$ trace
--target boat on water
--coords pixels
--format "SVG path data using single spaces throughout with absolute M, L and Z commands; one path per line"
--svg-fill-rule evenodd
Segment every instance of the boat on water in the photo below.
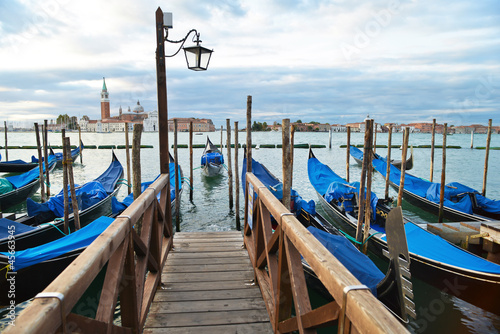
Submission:
M 500 266 L 475 255 L 425 230 L 403 217 L 405 222 L 404 226 L 410 259 L 410 269 L 413 276 L 463 300 L 496 314 L 500 314 Z M 359 182 L 347 182 L 318 160 L 310 149 L 308 163 L 308 175 L 311 183 L 317 192 L 319 201 L 329 218 L 335 222 L 345 233 L 354 236 L 356 232 L 358 210 Z M 372 192 L 371 206 L 372 216 L 370 228 L 369 250 L 384 260 L 383 253 L 387 251 L 388 246 L 386 236 L 386 216 L 391 210 L 386 200 L 380 199 Z
M 9 305 L 13 300 L 17 304 L 33 297 L 38 293 L 42 291 L 80 254 L 115 220 L 109 217 L 100 217 L 81 229 L 59 239 L 49 242 L 41 244 L 35 247 L 22 250 L 16 250 L 13 254 L 7 251 L 0 252 L 0 301 L 0 305 Z M 10 293 L 12 279 L 15 283 L 15 291 L 14 295 Z M 10 234 L 4 231 L 1 235 L 7 238 Z
M 35 193 L 40 188 L 40 173 L 38 168 L 33 168 L 27 172 L 17 175 L 0 178 L 0 210 L 4 211 L 9 208 L 24 201 Z M 50 172 L 55 168 L 56 163 L 56 159 L 55 155 L 50 155 L 48 159 L 48 166 Z M 43 164 L 43 170 L 45 173 L 45 164 Z
M 493 219 L 500 220 L 500 200 L 493 200 L 483 196 L 476 190 L 458 182 L 452 182 L 445 185 L 443 208 L 443 212 L 444 218 L 454 221 L 484 221 Z M 440 193 L 441 184 L 436 182 L 431 182 L 417 177 L 409 173 L 405 173 L 403 193 L 403 198 L 414 205 L 420 208 L 437 215 L 439 213 Z M 391 165 L 389 179 L 390 184 L 394 189 L 399 190 L 401 171 Z M 385 177 L 387 169 L 386 163 L 382 160 L 374 159 L 372 163 L 376 171 Z
M 27 215 L 22 217 L 15 221 L 4 219 L 0 219 L 0 229 L 15 231 L 16 250 L 21 250 L 37 246 L 63 237 L 64 221 L 58 218 L 64 217 L 64 193 L 62 189 L 58 194 L 52 197 L 46 203 L 37 203 L 30 199 L 27 199 L 27 207 L 28 211 Z M 106 216 L 111 214 L 111 200 L 117 193 L 120 187 L 119 179 L 123 178 L 123 167 L 112 151 L 112 161 L 106 170 L 98 177 L 92 181 L 80 186 L 75 185 L 75 189 L 79 210 L 80 226 L 82 227 L 88 224 L 100 216 Z M 68 223 L 70 232 L 75 231 L 74 220 L 74 216 L 72 212 L 72 205 L 70 204 L 70 215 Z M 0 251 L 8 251 L 9 238 L 0 238 Z
M 134 195 L 135 194 L 131 193 L 122 200 L 124 201 L 118 201 L 116 197 L 112 197 L 112 209 L 113 215 L 119 215 L 123 211 L 129 206 L 131 205 L 134 200 Z M 169 162 L 170 188 L 171 210 L 172 216 L 176 215 L 175 206 L 176 199 L 175 184 L 175 162 Z M 182 188 L 184 183 L 182 167 L 178 164 L 179 186 L 179 201 L 181 200 L 182 192 Z M 153 181 L 149 181 L 141 183 L 141 193 L 145 191 L 158 177 L 158 175 Z M 170 156 L 170 161 L 173 161 L 171 154 Z M 157 198 L 160 199 L 160 194 L 158 194 Z
M 224 165 L 224 159 L 222 154 L 218 148 L 211 142 L 207 135 L 207 142 L 203 153 L 201 159 L 201 165 L 204 173 L 208 176 L 215 176 L 221 173 Z
M 415 305 L 411 299 L 413 296 L 410 278 L 408 250 L 404 236 L 402 219 L 398 220 L 397 215 L 388 220 L 389 227 L 387 234 L 390 246 L 387 254 L 390 264 L 386 274 L 382 273 L 372 261 L 366 255 L 362 253 L 336 228 L 315 210 L 314 200 L 306 201 L 292 188 L 291 193 L 291 210 L 308 231 L 314 236 L 364 285 L 370 288 L 371 292 L 393 313 L 404 322 L 408 322 L 408 316 L 415 318 Z M 252 172 L 280 201 L 283 197 L 283 186 L 281 181 L 277 178 L 262 164 L 252 158 Z M 307 262 L 302 259 L 302 263 L 308 284 L 318 291 L 326 298 L 332 298 Z M 245 193 L 246 156 L 243 161 L 242 178 L 242 186 Z
M 80 146 L 78 146 L 75 148 L 71 150 L 71 158 L 73 162 L 74 162 L 84 148 L 84 145 L 82 141 L 80 141 L 81 148 L 81 152 L 80 150 Z M 62 167 L 63 157 L 63 153 L 61 152 L 57 152 L 59 153 L 55 153 L 55 154 L 57 161 L 56 168 L 60 168 Z M 38 162 L 38 159 L 33 159 L 32 157 L 33 162 Z
M 362 151 L 358 148 L 354 146 L 350 146 L 350 155 L 353 157 L 357 164 L 362 165 L 363 159 L 363 151 Z M 413 167 L 413 161 L 414 157 L 413 152 L 413 147 L 411 147 L 411 152 L 409 158 L 407 158 L 405 166 L 406 170 L 411 170 Z M 395 166 L 397 168 L 401 169 L 402 161 L 402 160 L 391 159 L 391 165 Z M 382 161 L 387 161 L 387 157 L 383 157 L 376 153 L 373 153 L 373 159 L 378 159 Z

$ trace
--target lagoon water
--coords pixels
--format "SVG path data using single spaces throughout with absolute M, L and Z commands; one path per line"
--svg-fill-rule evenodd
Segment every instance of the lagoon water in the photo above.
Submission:
M 418 318 L 410 322 L 408 329 L 415 333 L 500 333 L 500 316 L 492 314 L 438 290 L 418 280 L 412 279 Z M 229 209 L 227 174 L 211 179 L 204 176 L 198 167 L 203 149 L 193 149 L 194 168 L 193 201 L 189 201 L 189 187 L 185 183 L 181 203 L 181 231 L 222 231 L 235 229 L 235 209 Z M 447 137 L 447 145 L 461 146 L 461 149 L 448 149 L 446 153 L 446 183 L 456 181 L 482 191 L 485 150 L 470 149 L 471 135 L 456 134 Z M 332 149 L 328 148 L 328 133 L 296 132 L 295 143 L 323 144 L 327 147 L 314 150 L 316 157 L 322 162 L 328 164 L 337 174 L 346 177 L 346 150 L 339 146 L 346 143 L 346 133 L 334 133 L 332 140 Z M 82 164 L 78 158 L 74 166 L 75 183 L 82 184 L 95 178 L 105 170 L 111 160 L 111 149 L 84 149 Z M 305 200 L 318 198 L 307 177 L 307 149 L 294 149 L 293 186 Z M 141 160 L 142 182 L 156 177 L 159 170 L 158 133 L 143 133 L 141 143 L 155 148 L 141 150 Z M 500 200 L 500 151 L 490 150 L 487 185 L 487 197 Z M 260 148 L 252 150 L 253 158 L 265 164 L 272 173 L 281 179 L 281 149 Z M 82 140 L 85 145 L 122 145 L 126 142 L 124 133 L 82 133 Z M 430 173 L 430 149 L 414 148 L 414 167 L 410 173 L 428 180 Z M 8 146 L 34 145 L 36 138 L 33 132 L 13 132 L 8 134 Z M 253 132 L 252 144 L 281 144 L 281 132 Z M 435 216 L 421 212 L 416 208 L 404 205 L 404 214 L 416 222 L 438 221 Z M 195 144 L 205 144 L 207 134 L 214 143 L 220 144 L 221 131 L 192 136 Z M 189 149 L 178 149 L 179 162 L 184 172 L 184 176 L 189 177 Z M 62 170 L 55 170 L 50 177 L 52 193 L 58 193 L 62 187 Z M 36 150 L 19 150 L 9 150 L 9 160 L 30 159 Z M 431 134 L 410 134 L 410 145 L 430 145 Z M 440 182 L 441 174 L 442 149 L 435 149 L 434 180 Z M 384 192 L 384 178 L 374 173 L 373 191 L 382 197 Z M 359 180 L 360 169 L 351 158 L 350 180 Z M 61 146 L 61 133 L 49 133 L 49 144 Z M 486 146 L 486 135 L 474 135 L 474 146 Z M 363 134 L 352 133 L 351 144 L 363 144 Z M 117 149 L 115 153 L 126 169 L 125 149 Z M 188 133 L 178 133 L 178 144 L 189 144 Z M 395 133 L 392 139 L 392 145 L 401 145 L 402 133 Z M 492 135 L 491 147 L 500 147 L 500 135 Z M 387 134 L 378 133 L 377 144 L 387 144 Z M 73 145 L 78 143 L 78 133 L 67 133 Z M 239 149 L 239 173 L 241 178 L 243 150 Z M 126 187 L 122 186 L 118 196 L 120 200 L 127 195 Z M 246 134 L 240 131 L 238 140 L 242 144 L 246 143 Z M 243 194 L 240 193 L 240 215 L 243 221 Z M 24 212 L 24 205 L 19 205 L 8 211 Z M 400 150 L 392 149 L 391 154 L 393 158 L 400 158 Z M 436 135 L 436 145 L 442 145 L 442 135 Z M 377 153 L 385 156 L 388 150 L 378 148 Z M 173 134 L 169 133 L 169 144 L 173 145 Z M 5 150 L 1 149 L 2 161 L 5 157 Z M 227 163 L 227 152 L 225 148 L 223 152 Z M 222 137 L 226 145 L 226 131 Z M 391 196 L 398 196 L 391 188 Z M 39 201 L 39 193 L 34 198 Z M 234 145 L 234 132 L 231 140 Z M 234 148 L 231 154 L 234 160 Z

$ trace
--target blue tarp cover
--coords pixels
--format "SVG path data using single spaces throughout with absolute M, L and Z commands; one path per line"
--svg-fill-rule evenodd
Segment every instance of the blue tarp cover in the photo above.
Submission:
M 131 205 L 134 199 L 133 193 L 132 193 L 125 197 L 123 201 L 118 201 L 115 196 L 112 199 L 112 210 L 113 214 L 117 214 L 125 210 L 129 206 Z M 171 201 L 175 200 L 175 163 L 169 163 L 170 171 L 170 191 Z M 153 183 L 159 176 L 159 175 L 152 181 L 150 181 L 141 183 L 141 193 Z M 179 182 L 180 188 L 182 188 L 181 177 L 181 168 L 182 167 L 178 166 L 179 176 Z M 158 194 L 158 200 L 160 195 Z
M 445 185 L 444 206 L 469 214 L 473 214 L 473 206 L 470 197 L 467 193 L 472 193 L 476 198 L 477 204 L 485 211 L 493 213 L 500 213 L 500 201 L 486 198 L 480 195 L 478 191 L 474 189 L 457 182 L 452 182 Z M 441 184 L 432 182 L 419 178 L 408 173 L 405 173 L 405 179 L 404 188 L 408 191 L 435 203 L 439 203 L 440 199 L 440 190 Z M 390 181 L 399 186 L 400 183 L 401 171 L 392 165 L 390 167 Z M 374 168 L 385 177 L 387 166 L 386 162 L 377 159 L 373 159 L 373 164 Z
M 451 244 L 442 238 L 427 231 L 410 222 L 405 224 L 405 229 L 409 252 L 435 261 L 440 262 L 457 267 L 472 270 L 489 273 L 500 274 L 500 265 L 490 262 L 485 259 L 465 251 L 458 247 Z M 386 240 L 385 236 L 381 239 Z
M 376 286 L 385 276 L 368 257 L 360 252 L 348 239 L 343 236 L 334 235 L 320 230 L 312 226 L 311 226 L 306 229 L 314 236 L 357 278 L 360 282 L 370 288 L 373 294 L 377 296 Z
M 69 235 L 51 242 L 29 249 L 18 251 L 15 254 L 15 260 L 14 265 L 10 267 L 13 272 L 54 258 L 79 248 L 86 247 L 92 243 L 114 220 L 114 218 L 106 217 L 100 217 L 88 225 Z M 9 253 L 5 252 L 0 253 L 8 257 Z
M 315 190 L 325 198 L 329 202 L 333 199 L 338 199 L 342 198 L 347 201 L 343 204 L 346 211 L 352 211 L 349 207 L 351 201 L 354 197 L 356 193 L 359 194 L 360 182 L 353 182 L 349 183 L 332 171 L 329 166 L 322 164 L 317 158 L 310 158 L 308 161 L 308 173 L 309 179 Z M 376 212 L 376 207 L 378 200 L 376 195 L 373 191 L 371 194 L 371 204 L 372 212 Z
M 201 158 L 201 165 L 205 165 L 207 162 L 211 162 L 217 164 L 222 164 L 224 163 L 224 159 L 222 154 L 219 152 L 212 152 L 210 153 L 205 153 Z
M 358 148 L 354 146 L 350 146 L 350 154 L 354 157 L 359 160 L 363 160 L 363 158 L 364 152 Z M 386 157 L 381 157 L 379 154 L 375 153 L 374 152 L 374 156 L 378 159 L 383 160 L 381 161 L 386 161 Z
M 252 172 L 273 194 L 277 199 L 282 200 L 283 196 L 283 186 L 281 181 L 273 176 L 263 165 L 256 161 L 257 160 L 252 159 Z M 291 191 L 292 207 L 292 212 L 300 212 L 301 208 L 313 215 L 316 214 L 315 207 L 315 203 L 313 200 L 307 201 L 302 199 L 298 192 L 292 189 Z M 246 156 L 243 161 L 242 176 L 242 184 L 243 192 L 245 192 L 245 188 L 246 184 L 245 180 L 246 168 Z
M 8 238 L 11 235 L 16 235 L 29 231 L 36 229 L 37 229 L 37 227 L 33 227 L 4 218 L 0 218 L 0 239 Z M 11 231 L 11 233 L 8 232 Z
M 31 170 L 22 174 L 17 175 L 8 177 L 6 178 L 13 186 L 16 189 L 20 188 L 28 184 L 37 179 L 38 179 L 40 174 L 39 169 L 35 168 Z M 56 156 L 53 155 L 49 156 L 49 165 L 55 163 L 55 157 Z M 45 164 L 43 164 L 43 169 L 45 172 Z

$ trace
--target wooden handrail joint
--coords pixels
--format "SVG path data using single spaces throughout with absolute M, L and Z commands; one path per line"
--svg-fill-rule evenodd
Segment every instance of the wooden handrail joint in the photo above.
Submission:
M 339 318 L 339 333 L 344 333 L 345 318 L 347 302 L 347 296 L 350 291 L 359 290 L 371 290 L 365 285 L 353 285 L 351 286 L 346 286 L 343 290 L 343 296 L 342 305 Z
M 63 333 L 65 334 L 66 332 L 66 317 L 64 313 L 63 300 L 64 302 L 64 296 L 62 293 L 58 292 L 42 292 L 37 294 L 34 298 L 34 299 L 45 298 L 56 298 L 60 303 L 61 317 Z

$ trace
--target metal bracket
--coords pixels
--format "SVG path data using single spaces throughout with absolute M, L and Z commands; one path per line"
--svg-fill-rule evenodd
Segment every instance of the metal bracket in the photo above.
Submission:
M 371 290 L 365 285 L 354 285 L 350 286 L 346 286 L 343 290 L 343 297 L 341 311 L 339 318 L 338 325 L 338 333 L 344 333 L 345 319 L 347 300 L 347 296 L 350 291 L 357 290 Z
M 61 315 L 62 325 L 63 329 L 63 333 L 66 333 L 66 316 L 65 318 L 64 313 L 63 304 L 64 296 L 62 293 L 56 292 L 43 292 L 39 293 L 34 297 L 35 299 L 40 298 L 54 298 L 58 299 L 60 303 Z

